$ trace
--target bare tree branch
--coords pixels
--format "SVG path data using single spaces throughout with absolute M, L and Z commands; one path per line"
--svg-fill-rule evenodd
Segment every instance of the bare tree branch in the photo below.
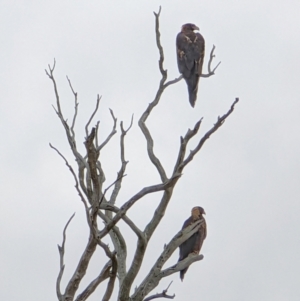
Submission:
M 109 142 L 113 135 L 117 132 L 116 129 L 117 121 L 117 117 L 116 119 L 113 112 L 110 108 L 110 113 L 112 117 L 114 122 L 112 131 L 111 132 L 102 144 L 98 147 L 97 148 L 98 152 L 99 151 Z
M 69 83 L 70 88 L 74 96 L 75 100 L 74 114 L 72 124 L 70 130 L 72 134 L 73 139 L 75 140 L 75 133 L 74 128 L 77 116 L 78 110 L 78 106 L 79 104 L 77 98 L 77 92 L 75 92 L 73 88 L 70 80 L 67 75 L 67 79 Z
M 158 103 L 164 90 L 164 84 L 167 78 L 167 71 L 163 68 L 164 56 L 163 49 L 161 45 L 160 39 L 159 22 L 159 18 L 161 10 L 161 6 L 158 13 L 154 12 L 155 18 L 156 42 L 159 52 L 160 56 L 159 61 L 159 67 L 162 77 L 160 81 L 159 87 L 155 97 L 153 101 L 149 104 L 147 108 L 140 118 L 138 123 L 146 139 L 147 143 L 147 147 L 148 155 L 151 161 L 156 168 L 161 178 L 162 182 L 166 182 L 167 178 L 165 171 L 160 161 L 154 153 L 154 143 L 150 133 L 145 123 L 148 117 L 154 108 Z
M 164 289 L 162 293 L 158 293 L 154 295 L 148 297 L 143 300 L 144 301 L 149 301 L 154 299 L 161 298 L 173 299 L 175 298 L 175 294 L 172 295 L 174 296 L 168 295 L 167 296 L 167 292 L 169 288 L 173 281 L 171 281 L 167 288 L 165 290 Z
M 92 206 L 91 221 L 89 224 L 91 232 L 97 241 L 98 245 L 102 247 L 107 255 L 112 261 L 112 270 L 105 294 L 102 300 L 108 300 L 112 293 L 114 285 L 117 272 L 117 270 L 123 279 L 126 272 L 126 261 L 127 249 L 125 241 L 122 235 L 117 226 L 114 226 L 109 232 L 111 238 L 115 248 L 118 251 L 111 252 L 108 246 L 102 242 L 98 234 L 99 231 L 97 225 L 97 214 L 104 220 L 106 224 L 110 222 L 111 218 L 102 213 L 99 209 L 105 197 L 106 192 L 113 186 L 118 179 L 107 187 L 102 195 L 101 199 L 98 204 Z M 116 255 L 119 257 L 117 261 Z M 107 204 L 107 202 L 104 203 Z
M 147 241 L 146 237 L 143 239 L 139 238 L 137 244 L 136 250 L 130 267 L 122 283 L 120 288 L 119 297 L 120 301 L 124 301 L 128 298 L 130 293 L 130 289 L 137 274 L 140 269 L 144 256 L 147 245 Z
M 117 270 L 118 262 L 115 256 L 115 254 L 112 258 L 112 270 L 111 270 L 109 282 L 108 282 L 106 290 L 103 297 L 102 301 L 109 301 L 111 297 L 114 288 L 115 278 L 116 280 Z
M 179 77 L 174 79 L 175 80 L 171 80 L 164 84 L 164 89 L 171 85 L 176 83 L 180 81 L 180 79 L 181 81 L 183 77 L 181 74 Z
M 109 234 L 112 240 L 116 253 L 118 264 L 118 272 L 117 270 L 119 282 L 121 284 L 126 274 L 126 264 L 127 252 L 127 248 L 125 240 L 118 227 L 118 226 L 115 225 L 109 232 Z M 98 213 L 102 220 L 104 220 L 105 224 L 110 223 L 111 219 L 99 210 Z M 102 203 L 100 207 L 104 206 L 108 205 Z M 123 218 L 124 219 L 126 218 L 126 214 Z
M 88 198 L 88 192 L 84 183 L 84 169 L 88 167 L 84 159 L 77 150 L 76 145 L 75 137 L 69 127 L 66 120 L 64 119 L 61 108 L 60 104 L 60 100 L 57 88 L 57 85 L 54 76 L 54 71 L 56 62 L 54 59 L 54 63 L 52 68 L 48 64 L 49 71 L 45 70 L 45 71 L 47 75 L 50 79 L 52 81 L 55 93 L 56 101 L 56 107 L 58 108 L 53 107 L 60 120 L 65 130 L 66 135 L 71 149 L 76 160 L 78 164 L 79 172 L 79 180 L 80 186 L 83 191 Z M 75 116 L 74 115 L 73 121 L 75 122 L 74 120 Z M 77 114 L 75 110 L 75 115 Z M 74 91 L 72 87 L 72 91 Z
M 61 112 L 59 97 L 56 83 L 54 79 L 53 74 L 56 64 L 56 60 L 54 59 L 53 67 L 51 69 L 50 63 L 48 66 L 49 72 L 45 68 L 45 71 L 47 75 L 51 80 L 53 82 L 55 94 L 57 102 L 57 108 L 58 112 L 62 113 Z
M 116 252 L 117 259 L 117 263 L 116 267 L 119 275 L 120 284 L 125 276 L 126 272 L 126 266 L 127 248 L 125 240 L 118 227 L 114 226 L 109 232 L 109 234 L 114 245 Z M 96 212 L 106 224 L 110 222 L 112 218 L 110 212 L 114 210 L 106 211 L 106 214 L 103 214 L 100 209 L 104 199 L 106 193 L 114 184 L 120 180 L 118 177 L 117 180 L 107 187 L 102 195 L 98 205 L 93 208 L 92 216 L 91 231 L 93 231 L 93 234 L 98 240 L 98 244 L 103 247 L 103 245 L 100 239 L 98 239 L 98 233 L 97 227 L 95 222 L 96 218 Z M 115 279 L 111 277 L 107 288 L 107 292 L 106 296 L 109 296 L 110 288 L 113 287 Z M 123 218 L 129 225 L 133 227 L 134 223 L 124 215 Z M 103 204 L 108 205 L 107 201 Z M 119 177 L 123 177 L 127 175 L 122 175 Z M 113 208 L 115 210 L 117 209 Z
M 114 251 L 112 252 L 110 251 L 109 246 L 100 240 L 98 242 L 99 246 L 103 249 L 107 257 L 111 259 L 115 256 L 115 252 Z
M 160 175 L 162 182 L 165 182 L 167 180 L 167 176 L 165 171 L 160 161 L 156 155 L 154 153 L 154 143 L 149 130 L 148 129 L 145 123 L 146 120 L 154 106 L 154 102 L 150 103 L 147 109 L 140 119 L 138 123 L 146 139 L 147 143 L 147 147 L 148 155 L 151 161 L 156 168 L 158 172 Z
M 121 185 L 124 173 L 125 173 L 126 167 L 128 163 L 125 158 L 125 137 L 127 133 L 131 128 L 133 123 L 133 116 L 132 114 L 131 122 L 127 130 L 124 130 L 123 123 L 121 120 L 120 126 L 121 130 L 120 143 L 120 147 L 121 155 L 120 153 L 121 159 L 121 167 L 117 175 L 117 177 L 118 181 L 115 182 L 115 186 L 111 196 L 109 202 L 111 205 L 114 205 L 116 201 L 116 199 L 121 188 Z
M 121 167 L 117 175 L 117 179 L 114 184 L 114 188 L 110 198 L 109 203 L 115 210 L 106 210 L 105 213 L 110 222 L 113 219 L 112 211 L 116 213 L 120 210 L 114 206 L 117 197 L 121 188 L 122 181 L 124 177 L 126 168 L 128 161 L 125 160 L 125 137 L 127 133 L 131 128 L 133 123 L 133 116 L 132 114 L 131 122 L 128 128 L 125 130 L 123 126 L 123 122 L 121 120 L 120 127 L 121 131 L 120 140 L 120 147 Z M 126 270 L 127 248 L 126 243 L 122 236 L 118 227 L 115 225 L 109 233 L 115 248 L 117 252 L 118 267 L 119 283 L 121 286 L 127 272 Z M 123 219 L 138 236 L 142 236 L 141 232 L 131 220 L 124 214 Z
M 233 111 L 236 103 L 238 103 L 239 99 L 240 98 L 236 98 L 232 105 L 227 113 L 220 117 L 218 117 L 218 119 L 215 125 L 208 131 L 206 133 L 199 142 L 195 149 L 191 151 L 187 158 L 184 160 L 179 168 L 180 173 L 184 167 L 194 158 L 195 154 L 197 154 L 204 144 L 207 139 L 209 139 L 212 134 L 218 130 L 218 128 L 222 126 L 226 119 Z
M 87 202 L 84 197 L 81 191 L 80 190 L 78 180 L 76 175 L 72 167 L 68 162 L 64 156 L 60 153 L 60 151 L 49 143 L 50 147 L 56 151 L 59 155 L 65 162 L 65 163 L 69 169 L 71 173 L 72 174 L 75 181 L 75 187 L 85 207 L 86 211 L 88 211 L 88 207 Z
M 215 57 L 214 52 L 215 48 L 216 48 L 214 44 L 210 53 L 210 56 L 208 64 L 208 74 L 201 74 L 201 77 L 206 78 L 207 78 L 215 74 L 215 71 L 221 63 L 220 61 L 216 66 L 215 66 L 213 70 L 211 70 L 211 65 L 214 58 Z
M 98 176 L 97 172 L 96 163 L 98 159 L 99 155 L 99 151 L 97 151 L 93 142 L 95 138 L 95 128 L 92 128 L 90 135 L 87 136 L 85 143 L 86 148 L 87 152 L 88 162 L 90 174 L 93 186 L 92 205 L 93 207 L 97 205 L 99 201 L 100 195 L 100 185 L 98 180 Z
M 88 137 L 88 128 L 91 122 L 98 110 L 100 101 L 102 96 L 97 95 L 96 106 L 87 123 L 85 127 L 86 137 Z
M 95 126 L 96 131 L 95 138 L 95 143 L 97 149 L 99 145 L 98 142 L 98 132 L 100 121 L 98 120 Z
M 87 300 L 89 296 L 93 293 L 100 283 L 110 277 L 110 270 L 112 266 L 112 262 L 110 259 L 105 265 L 98 276 L 92 281 L 90 283 L 82 293 L 78 295 L 75 301 L 83 301 Z
M 126 213 L 131 207 L 133 205 L 140 199 L 146 195 L 150 193 L 152 193 L 164 190 L 168 188 L 169 187 L 173 186 L 174 181 L 175 181 L 182 175 L 175 175 L 175 176 L 171 178 L 171 179 L 164 183 L 146 187 L 141 190 L 132 197 L 121 207 L 119 211 L 114 217 L 108 225 L 98 234 L 100 238 L 104 237 L 111 229 Z
M 99 202 L 99 206 L 101 204 L 104 199 L 106 192 L 114 185 L 119 181 L 126 176 L 126 174 L 122 174 L 124 175 L 119 176 L 116 180 L 105 189 Z
M 167 77 L 167 72 L 162 72 L 162 78 L 160 82 L 159 88 L 155 97 L 152 103 L 150 103 L 148 107 L 140 119 L 139 124 L 147 141 L 147 145 L 148 153 L 149 157 L 152 162 L 157 168 L 163 180 L 166 176 L 166 175 L 158 159 L 154 156 L 153 151 L 153 140 L 148 129 L 145 124 L 146 120 L 150 114 L 153 108 L 157 105 L 164 90 L 168 86 L 181 80 L 181 77 L 172 81 L 170 81 L 165 84 L 164 83 Z M 149 240 L 163 216 L 169 201 L 172 195 L 173 187 L 166 189 L 159 205 L 156 209 L 152 219 L 148 224 L 145 229 L 145 233 Z M 164 59 L 163 52 L 160 41 L 159 24 L 159 19 L 160 9 L 158 14 L 154 13 L 155 15 L 155 26 L 157 45 L 159 47 L 161 67 Z M 174 186 L 176 183 L 174 181 Z
M 163 48 L 160 41 L 159 23 L 159 19 L 161 11 L 161 7 L 160 5 L 158 13 L 155 13 L 154 11 L 155 19 L 156 37 L 156 41 L 160 56 L 159 63 L 159 68 L 162 75 L 165 80 L 167 76 L 167 72 L 164 68 L 163 65 L 164 59 L 164 55 Z
M 173 172 L 177 172 L 184 159 L 186 153 L 186 149 L 187 145 L 191 138 L 195 136 L 198 132 L 199 130 L 203 119 L 201 118 L 195 125 L 193 129 L 191 131 L 189 128 L 184 138 L 182 137 L 180 137 L 180 141 L 181 140 L 179 153 L 177 159 Z
M 57 278 L 56 285 L 57 296 L 60 301 L 62 297 L 60 286 L 60 285 L 64 270 L 65 266 L 64 261 L 65 245 L 66 239 L 66 231 L 68 226 L 75 215 L 75 213 L 73 213 L 73 214 L 69 219 L 64 228 L 63 233 L 63 241 L 61 246 L 58 245 L 58 247 L 60 258 L 60 269 L 59 274 Z
M 125 214 L 126 215 L 122 216 L 122 220 L 128 225 L 137 236 L 141 238 L 145 236 L 144 235 L 143 232 L 139 229 L 131 219 Z M 115 213 L 118 213 L 120 210 L 121 209 L 117 207 L 109 204 L 101 204 L 100 207 L 100 209 L 105 209 L 103 210 L 111 211 Z M 109 217 L 108 220 L 110 220 Z
M 198 255 L 191 253 L 188 257 L 174 265 L 162 271 L 159 274 L 157 278 L 158 280 L 158 284 L 160 280 L 161 279 L 170 275 L 176 273 L 189 266 L 194 262 L 202 260 L 204 257 L 202 254 Z
M 76 292 L 78 288 L 81 281 L 85 275 L 90 261 L 95 251 L 97 246 L 97 242 L 94 238 L 93 235 L 90 235 L 87 246 L 83 252 L 83 253 L 75 270 L 73 275 L 67 285 L 64 295 L 64 300 L 73 300 Z

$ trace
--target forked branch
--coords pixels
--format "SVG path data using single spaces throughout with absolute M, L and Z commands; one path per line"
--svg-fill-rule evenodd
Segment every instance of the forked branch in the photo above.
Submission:
M 140 118 L 138 123 L 146 139 L 147 145 L 147 149 L 149 158 L 153 164 L 156 168 L 161 178 L 161 181 L 164 182 L 168 179 L 165 171 L 160 161 L 154 152 L 154 144 L 153 139 L 147 126 L 146 125 L 146 121 L 150 114 L 154 108 L 158 103 L 165 88 L 164 84 L 167 78 L 167 70 L 165 70 L 163 65 L 164 59 L 164 54 L 160 39 L 159 22 L 159 18 L 161 10 L 161 6 L 158 13 L 154 12 L 155 18 L 155 23 L 156 41 L 157 47 L 159 51 L 159 69 L 162 76 L 160 81 L 158 90 L 154 99 L 148 106 L 147 108 Z
M 167 294 L 167 292 L 169 288 L 173 281 L 172 280 L 166 289 L 161 292 L 163 293 L 158 293 L 154 295 L 148 297 L 143 300 L 144 301 L 149 301 L 154 299 L 161 298 L 173 299 L 175 298 L 175 294 L 171 295 L 173 296 Z
M 65 266 L 64 261 L 65 246 L 66 238 L 66 231 L 68 226 L 75 215 L 75 212 L 69 219 L 64 228 L 63 233 L 63 238 L 62 245 L 60 246 L 58 245 L 59 254 L 60 258 L 60 269 L 59 274 L 57 278 L 56 285 L 56 290 L 58 299 L 61 300 L 62 298 L 61 290 L 60 287 L 61 281 L 63 274 Z
M 182 163 L 179 167 L 179 171 L 182 172 L 182 170 L 189 162 L 193 160 L 194 156 L 197 154 L 204 144 L 210 137 L 213 133 L 217 131 L 224 123 L 227 118 L 233 111 L 236 104 L 238 103 L 239 99 L 237 97 L 231 106 L 228 112 L 223 115 L 223 116 L 220 117 L 219 116 L 217 121 L 212 128 L 208 131 L 206 133 L 201 139 L 196 147 L 192 150 L 188 156 Z
M 64 161 L 67 166 L 72 174 L 75 181 L 75 188 L 78 193 L 79 196 L 85 207 L 86 212 L 88 212 L 88 207 L 87 202 L 79 187 L 79 184 L 78 179 L 72 167 L 67 160 L 58 149 L 51 145 L 51 143 L 50 142 L 50 147 L 55 150 Z
M 67 79 L 69 83 L 70 88 L 74 96 L 74 100 L 75 104 L 74 108 L 74 112 L 72 124 L 70 130 L 72 134 L 73 139 L 75 140 L 75 133 L 74 128 L 78 112 L 78 105 L 79 105 L 77 97 L 78 96 L 77 92 L 75 92 L 72 85 L 70 80 L 67 75 Z
M 96 241 L 93 237 L 94 236 L 90 235 L 88 242 L 84 250 L 77 266 L 75 270 L 73 275 L 67 285 L 65 292 L 63 296 L 64 300 L 73 300 L 76 293 L 82 280 L 86 273 L 88 266 L 97 246 L 97 242 Z
M 212 62 L 215 56 L 214 53 L 215 48 L 216 48 L 214 44 L 210 53 L 210 57 L 208 63 L 208 72 L 207 74 L 203 74 L 202 72 L 201 77 L 207 78 L 215 74 L 215 72 L 218 67 L 221 63 L 221 62 L 218 63 L 213 69 L 213 71 L 211 68 Z
M 101 238 L 105 236 L 117 223 L 126 213 L 135 203 L 146 195 L 152 193 L 160 191 L 165 190 L 169 187 L 172 187 L 175 180 L 176 182 L 180 175 L 176 175 L 166 182 L 162 184 L 159 184 L 145 187 L 128 200 L 120 209 L 119 211 L 114 217 L 99 234 L 99 238 Z
M 120 126 L 121 131 L 120 142 L 120 151 L 121 163 L 121 167 L 118 173 L 117 174 L 117 180 L 115 181 L 115 185 L 110 198 L 109 203 L 110 205 L 114 205 L 116 201 L 116 199 L 120 191 L 122 182 L 128 161 L 125 158 L 125 137 L 128 132 L 131 128 L 133 124 L 133 116 L 132 114 L 131 122 L 128 128 L 125 130 L 123 126 L 123 121 L 121 121 Z
M 93 293 L 100 283 L 109 278 L 110 274 L 110 270 L 112 266 L 112 262 L 110 259 L 104 266 L 101 271 L 99 275 L 92 281 L 90 283 L 82 293 L 78 295 L 75 301 L 83 301 L 87 300 L 89 296 Z
M 110 133 L 106 139 L 102 142 L 100 146 L 97 146 L 97 150 L 100 151 L 110 140 L 117 131 L 116 130 L 117 123 L 117 119 L 114 115 L 113 110 L 110 109 L 110 113 L 112 117 L 113 121 L 113 127 Z
M 97 95 L 96 105 L 94 110 L 89 119 L 85 127 L 86 137 L 88 137 L 88 128 L 90 124 L 98 110 L 100 101 L 101 100 L 101 96 Z

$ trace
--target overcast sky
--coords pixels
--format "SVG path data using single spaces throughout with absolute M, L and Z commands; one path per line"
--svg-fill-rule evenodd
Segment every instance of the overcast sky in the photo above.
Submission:
M 160 79 L 157 63 L 158 53 L 155 42 L 153 13 L 162 5 L 161 22 L 161 39 L 165 54 L 165 64 L 170 80 L 178 76 L 175 49 L 175 38 L 182 24 L 189 22 L 195 23 L 206 40 L 207 57 L 212 46 L 216 45 L 216 62 L 222 61 L 214 77 L 200 80 L 197 104 L 194 109 L 189 106 L 186 84 L 182 81 L 168 89 L 148 121 L 155 143 L 155 151 L 170 176 L 179 146 L 179 138 L 203 116 L 201 131 L 191 144 L 190 149 L 215 122 L 218 116 L 226 113 L 236 96 L 241 99 L 235 111 L 218 131 L 209 139 L 195 159 L 186 169 L 174 192 L 172 201 L 163 220 L 152 239 L 139 276 L 134 285 L 138 285 L 161 252 L 164 246 L 181 227 L 194 205 L 203 206 L 207 214 L 208 236 L 201 251 L 205 259 L 191 266 L 182 284 L 179 280 L 179 274 L 175 274 L 163 280 L 153 293 L 160 292 L 173 280 L 169 293 L 176 294 L 175 300 L 208 301 L 299 300 L 300 239 L 299 196 L 300 145 L 298 116 L 300 111 L 299 58 L 300 43 L 299 0 L 272 0 L 134 1 L 11 1 L 2 0 L 0 15 L 1 68 L 0 73 L 1 106 L 0 113 L 1 152 L 0 267 L 1 286 L 0 300 L 56 300 L 55 283 L 59 268 L 57 245 L 61 243 L 63 227 L 72 213 L 77 213 L 69 228 L 65 254 L 66 265 L 63 287 L 72 274 L 87 240 L 88 230 L 82 205 L 75 191 L 73 179 L 63 162 L 49 146 L 49 141 L 61 150 L 70 162 L 74 163 L 63 129 L 51 105 L 55 103 L 52 84 L 43 70 L 56 59 L 55 74 L 65 116 L 70 120 L 73 113 L 73 98 L 66 79 L 67 74 L 79 96 L 79 111 L 77 131 L 78 144 L 83 151 L 84 126 L 94 107 L 97 94 L 102 95 L 101 106 L 97 118 L 101 120 L 100 139 L 104 139 L 111 130 L 112 122 L 108 108 L 113 109 L 115 115 L 127 125 L 134 113 L 134 124 L 126 139 L 126 157 L 129 161 L 127 173 L 117 205 L 121 206 L 131 196 L 144 186 L 159 183 L 159 177 L 146 155 L 146 144 L 137 124 L 138 119 L 154 96 Z M 113 182 L 120 165 L 118 133 L 101 155 L 106 175 L 106 186 Z M 144 226 L 158 203 L 160 194 L 144 198 L 128 214 L 140 227 Z M 103 253 L 99 250 L 81 288 L 97 275 L 104 259 Z M 136 246 L 135 237 L 123 224 L 130 251 Z M 100 300 L 105 286 L 101 285 L 90 300 Z M 176 251 L 165 267 L 175 264 L 179 255 Z

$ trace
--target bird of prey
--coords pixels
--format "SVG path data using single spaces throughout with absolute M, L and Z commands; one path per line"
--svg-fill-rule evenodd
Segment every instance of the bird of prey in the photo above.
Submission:
M 200 30 L 196 25 L 189 23 L 182 25 L 181 32 L 177 34 L 176 43 L 177 59 L 179 72 L 181 73 L 187 84 L 189 96 L 189 101 L 192 107 L 194 107 L 196 101 L 198 88 L 198 84 L 200 76 L 202 72 L 202 68 L 203 64 L 205 49 L 205 41 L 203 37 L 199 32 L 195 33 L 194 30 Z
M 203 216 L 205 213 L 204 209 L 198 206 L 191 209 L 191 216 L 185 221 L 183 225 L 182 230 L 184 229 L 193 223 L 201 219 L 203 222 L 200 227 L 199 230 L 179 246 L 179 260 L 177 261 L 181 261 L 185 259 L 190 253 L 199 254 L 201 248 L 204 240 L 206 237 L 207 233 L 207 229 L 205 220 Z M 186 268 L 180 271 L 180 277 L 181 281 L 183 281 L 185 273 L 187 272 L 188 268 L 187 266 Z

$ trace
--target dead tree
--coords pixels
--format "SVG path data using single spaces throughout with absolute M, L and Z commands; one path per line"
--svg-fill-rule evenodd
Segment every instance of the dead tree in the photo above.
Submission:
M 159 283 L 161 279 L 179 271 L 195 262 L 203 259 L 203 255 L 190 255 L 186 259 L 171 266 L 165 267 L 167 261 L 178 246 L 196 232 L 201 225 L 201 220 L 175 234 L 166 246 L 142 282 L 141 282 L 132 293 L 132 286 L 140 269 L 147 247 L 154 232 L 163 218 L 168 205 L 171 199 L 173 190 L 184 169 L 193 159 L 213 133 L 218 130 L 233 111 L 238 99 L 234 101 L 227 113 L 217 119 L 216 123 L 200 138 L 196 138 L 201 125 L 202 118 L 180 138 L 180 146 L 178 150 L 177 161 L 170 176 L 168 176 L 161 162 L 154 151 L 152 136 L 147 126 L 146 122 L 152 111 L 158 104 L 165 89 L 181 80 L 181 76 L 173 80 L 167 81 L 167 72 L 164 68 L 164 52 L 160 41 L 159 22 L 160 10 L 155 14 L 155 23 L 156 41 L 159 52 L 159 68 L 161 75 L 158 89 L 154 99 L 148 106 L 140 118 L 138 124 L 146 140 L 148 157 L 156 169 L 160 177 L 160 182 L 143 188 L 137 192 L 120 207 L 116 206 L 118 196 L 125 173 L 127 164 L 124 153 L 125 147 L 125 137 L 133 124 L 133 119 L 127 130 L 120 121 L 120 138 L 121 166 L 114 183 L 104 189 L 105 174 L 101 164 L 100 152 L 110 141 L 117 131 L 117 120 L 112 110 L 110 112 L 113 122 L 113 126 L 109 135 L 101 144 L 98 140 L 98 122 L 90 129 L 91 124 L 97 112 L 101 98 L 97 97 L 96 107 L 85 127 L 85 146 L 86 150 L 85 154 L 80 154 L 77 147 L 74 128 L 78 112 L 78 105 L 77 94 L 68 78 L 69 85 L 75 100 L 75 111 L 71 123 L 67 122 L 61 109 L 60 100 L 57 86 L 54 76 L 55 63 L 45 71 L 52 82 L 54 87 L 56 102 L 55 111 L 64 128 L 71 150 L 78 166 L 76 172 L 59 150 L 50 144 L 53 149 L 61 156 L 74 178 L 76 190 L 85 209 L 86 219 L 89 226 L 89 235 L 88 242 L 75 269 L 73 276 L 69 280 L 64 291 L 61 290 L 61 280 L 65 269 L 64 261 L 66 230 L 73 216 L 68 221 L 63 232 L 63 240 L 62 245 L 58 246 L 60 259 L 60 269 L 56 284 L 57 297 L 59 301 L 82 301 L 87 300 L 100 284 L 106 280 L 106 288 L 102 300 L 110 300 L 115 287 L 116 278 L 118 282 L 118 301 L 143 301 L 159 298 L 168 298 L 173 299 L 176 295 L 167 295 L 168 288 L 161 293 L 148 296 Z M 126 215 L 127 211 L 137 202 L 141 202 L 146 195 L 155 193 L 159 191 L 163 192 L 161 199 L 150 220 L 144 229 L 139 229 L 133 220 Z M 85 275 L 92 257 L 98 247 L 103 249 L 107 261 L 97 277 L 89 283 L 83 291 L 78 292 L 79 285 Z M 131 264 L 127 268 L 126 263 L 127 252 L 126 241 L 118 224 L 120 220 L 124 221 L 136 235 L 137 245 Z M 208 64 L 208 73 L 201 76 L 208 77 L 214 74 L 216 68 L 211 68 L 215 47 L 212 48 Z M 196 147 L 187 153 L 188 144 L 193 138 L 198 140 Z M 105 236 L 110 236 L 113 246 L 113 251 L 102 241 Z M 112 191 L 110 198 L 106 197 L 106 193 L 111 187 Z M 99 221 L 104 222 L 104 226 L 99 225 Z

